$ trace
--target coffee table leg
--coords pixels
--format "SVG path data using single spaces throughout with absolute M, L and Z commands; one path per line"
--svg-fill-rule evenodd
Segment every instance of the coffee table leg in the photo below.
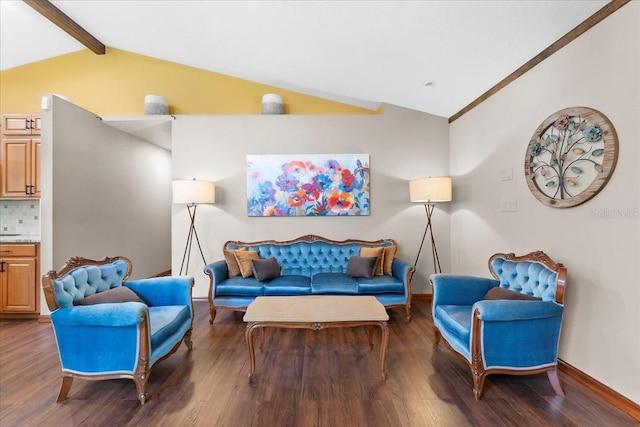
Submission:
M 387 322 L 380 322 L 381 332 L 382 335 L 381 338 L 380 359 L 379 363 L 383 381 L 386 381 L 387 375 L 385 368 L 385 364 L 387 345 L 388 345 L 389 333 Z
M 265 328 L 260 328 L 260 341 L 259 348 L 262 353 L 264 345 L 265 339 Z
M 367 330 L 369 342 L 370 348 L 373 348 L 374 344 L 373 343 L 373 331 L 374 327 L 373 325 L 369 325 L 368 327 L 367 325 Z
M 255 323 L 248 323 L 245 334 L 249 353 L 250 369 L 248 376 L 248 380 L 251 384 L 254 374 L 255 368 L 255 355 L 253 339 L 253 331 L 258 325 Z

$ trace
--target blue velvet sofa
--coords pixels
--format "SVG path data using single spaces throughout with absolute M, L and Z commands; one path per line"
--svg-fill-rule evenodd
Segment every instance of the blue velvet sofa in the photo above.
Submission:
M 391 239 L 373 241 L 353 240 L 336 241 L 314 235 L 307 235 L 288 241 L 267 241 L 251 242 L 231 241 L 224 243 L 223 252 L 241 249 L 257 252 L 260 259 L 276 258 L 281 273 L 276 277 L 262 282 L 253 277 L 229 276 L 228 262 L 223 259 L 205 266 L 204 271 L 210 278 L 209 300 L 210 310 L 210 323 L 213 323 L 217 310 L 245 311 L 247 306 L 258 296 L 269 295 L 303 295 L 334 294 L 373 295 L 387 308 L 402 307 L 408 322 L 410 318 L 411 298 L 411 286 L 410 279 L 414 268 L 406 262 L 394 257 L 392 262 L 388 260 L 389 274 L 376 275 L 370 278 L 364 277 L 352 277 L 346 273 L 349 260 L 360 255 L 362 248 L 397 247 L 395 241 Z
M 97 261 L 74 256 L 58 271 L 51 271 L 43 277 L 43 289 L 48 306 L 51 311 L 50 319 L 53 327 L 63 373 L 63 381 L 57 401 L 61 402 L 66 399 L 74 378 L 93 380 L 128 378 L 134 381 L 141 404 L 145 403 L 148 397 L 146 387 L 151 368 L 175 352 L 183 341 L 190 351 L 192 347 L 193 310 L 192 297 L 193 277 L 164 277 L 127 281 L 132 269 L 131 262 L 123 257 L 107 258 Z
M 430 279 L 433 286 L 433 303 L 432 310 L 436 346 L 441 336 L 451 349 L 468 363 L 472 371 L 474 398 L 481 399 L 485 377 L 490 374 L 527 375 L 546 372 L 556 395 L 564 395 L 557 374 L 557 362 L 559 339 L 563 314 L 563 304 L 567 270 L 563 265 L 555 262 L 542 252 L 538 251 L 521 256 L 511 254 L 494 254 L 488 262 L 493 279 L 480 277 L 443 274 L 432 275 Z

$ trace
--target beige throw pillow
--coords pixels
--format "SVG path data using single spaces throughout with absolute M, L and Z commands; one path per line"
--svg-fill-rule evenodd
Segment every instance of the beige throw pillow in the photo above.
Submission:
M 242 277 L 245 278 L 253 276 L 253 271 L 252 260 L 256 259 L 260 259 L 259 255 L 256 251 L 246 250 L 244 251 L 235 251 L 234 255 L 237 261 Z
M 393 246 L 384 247 L 383 254 L 383 275 L 392 275 L 392 264 L 394 259 L 397 252 L 397 246 L 393 245 Z
M 234 254 L 237 251 L 246 251 L 246 248 L 242 248 L 237 250 L 223 250 L 223 254 L 227 265 L 228 271 L 228 276 L 229 278 L 237 276 L 241 274 L 240 269 L 238 263 Z
M 376 265 L 374 270 L 376 275 L 383 275 L 383 255 L 384 247 L 362 247 L 360 250 L 360 257 L 376 257 L 377 259 Z

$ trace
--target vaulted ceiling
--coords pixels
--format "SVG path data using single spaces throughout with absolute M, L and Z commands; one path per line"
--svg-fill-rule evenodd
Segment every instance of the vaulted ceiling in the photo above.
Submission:
M 595 0 L 409 1 L 211 1 L 170 0 L 158 1 L 73 0 L 50 2 L 107 46 L 373 109 L 383 102 L 447 117 L 452 116 L 606 5 L 608 1 Z M 21 1 L 0 0 L 0 71 L 83 49 L 80 43 Z

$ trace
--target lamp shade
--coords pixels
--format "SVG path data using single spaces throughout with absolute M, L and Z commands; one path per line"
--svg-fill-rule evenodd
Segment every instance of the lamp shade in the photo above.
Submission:
M 172 182 L 173 198 L 173 203 L 178 204 L 210 204 L 215 203 L 215 183 L 211 181 L 194 180 L 177 180 Z
M 452 192 L 451 177 L 429 177 L 410 180 L 409 185 L 410 197 L 410 201 L 418 203 L 443 202 L 447 202 L 452 200 Z

